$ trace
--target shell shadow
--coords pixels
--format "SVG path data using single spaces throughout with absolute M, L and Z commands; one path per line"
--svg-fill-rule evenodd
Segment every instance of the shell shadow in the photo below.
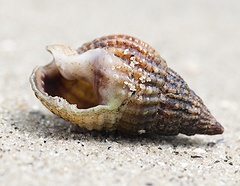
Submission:
M 89 131 L 78 126 L 70 123 L 52 114 L 46 114 L 42 112 L 38 111 L 31 111 L 27 113 L 22 113 L 22 115 L 26 117 L 17 118 L 13 118 L 14 122 L 12 124 L 15 130 L 22 132 L 29 133 L 37 137 L 42 138 L 50 138 L 61 139 L 70 140 L 68 139 L 77 140 L 93 140 L 101 142 L 110 141 L 119 143 L 124 144 L 139 144 L 143 145 L 148 144 L 152 144 L 159 146 L 170 145 L 174 147 L 184 147 L 188 146 L 199 147 L 204 147 L 208 146 L 208 143 L 214 143 L 202 139 L 195 136 L 189 137 L 184 135 L 172 136 L 148 135 L 128 136 L 117 131 L 108 132 L 104 131 Z

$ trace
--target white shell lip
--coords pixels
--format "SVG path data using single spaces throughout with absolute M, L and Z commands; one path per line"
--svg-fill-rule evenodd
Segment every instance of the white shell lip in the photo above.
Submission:
M 127 95 L 121 94 L 123 96 L 118 96 L 118 99 L 109 99 L 104 103 L 99 103 L 98 98 L 92 98 L 89 103 L 85 107 L 81 108 L 78 103 L 74 103 L 75 99 L 71 98 L 72 96 L 66 93 L 66 97 L 62 97 L 61 94 L 65 96 L 62 92 L 67 91 L 73 92 L 75 91 L 74 85 L 68 89 L 72 82 L 82 86 L 87 86 L 86 90 L 81 91 L 76 93 L 84 94 L 88 94 L 88 90 L 92 95 L 95 90 L 90 90 L 91 86 L 85 82 L 81 80 L 73 80 L 75 81 L 68 80 L 64 77 L 62 75 L 56 61 L 59 56 L 54 56 L 53 61 L 47 65 L 43 66 L 37 66 L 33 71 L 30 77 L 30 82 L 33 90 L 35 94 L 46 107 L 55 114 L 63 118 L 64 119 L 87 129 L 90 130 L 94 129 L 99 130 L 105 129 L 106 130 L 115 130 L 117 126 L 118 121 L 121 119 L 124 106 L 121 106 L 126 96 Z M 51 86 L 60 90 L 59 96 Z M 74 55 L 78 55 L 76 52 L 69 50 L 70 53 Z M 67 90 L 62 90 L 60 86 L 65 85 L 66 82 L 66 87 L 63 88 Z M 60 83 L 61 84 L 57 85 L 58 81 L 53 80 L 56 78 L 59 79 Z M 47 47 L 47 50 L 51 50 L 51 53 L 53 53 L 51 47 Z M 61 50 L 65 48 L 65 46 L 60 46 L 59 44 Z M 114 91 L 118 91 L 116 88 L 112 87 Z M 65 60 L 62 64 L 66 64 Z M 111 95 L 107 93 L 106 97 L 107 96 Z M 83 97 L 79 97 L 81 98 L 86 99 Z M 88 59 L 85 60 L 88 61 Z

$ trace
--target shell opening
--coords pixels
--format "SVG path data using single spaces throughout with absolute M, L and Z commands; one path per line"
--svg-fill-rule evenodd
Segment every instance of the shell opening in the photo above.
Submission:
M 41 80 L 44 84 L 43 83 L 43 88 L 44 92 L 51 96 L 56 96 L 60 97 L 64 99 L 71 104 L 76 104 L 78 109 L 84 109 L 94 107 L 98 105 L 99 105 L 99 101 L 95 93 L 93 86 L 91 85 L 87 82 L 83 80 L 68 80 L 61 75 L 59 71 L 53 75 L 49 76 L 49 72 L 45 72 Z
M 36 72 L 35 81 L 41 83 L 37 83 L 37 88 L 48 95 L 53 97 L 57 96 L 66 100 L 68 103 L 76 105 L 78 109 L 85 109 L 89 108 L 94 107 L 100 104 L 102 105 L 100 100 L 101 96 L 99 94 L 97 97 L 97 87 L 93 87 L 94 85 L 90 82 L 92 78 L 88 72 L 91 67 L 88 63 L 84 61 L 85 59 L 94 60 L 89 57 L 83 57 L 83 63 L 71 62 L 73 61 L 77 61 L 78 53 L 73 49 L 65 45 L 51 45 L 47 46 L 47 50 L 53 55 L 53 61 L 49 64 L 45 66 L 38 68 Z M 76 72 L 80 72 L 79 78 L 75 76 L 77 76 Z M 79 64 L 83 64 L 80 67 Z
M 109 55 L 106 51 L 97 49 L 88 51 L 82 54 L 78 54 L 66 46 L 59 45 L 55 45 L 47 48 L 53 55 L 53 61 L 47 65 L 35 68 L 30 78 L 30 81 L 35 94 L 48 109 L 66 120 L 86 128 L 90 130 L 95 129 L 99 130 L 103 129 L 114 130 L 117 126 L 117 124 L 122 117 L 122 111 L 126 109 L 126 104 L 122 104 L 128 95 L 128 90 L 122 87 L 122 83 L 121 78 L 116 79 L 116 76 L 125 74 L 123 73 L 115 72 L 112 67 L 120 64 L 122 62 L 112 55 Z
M 56 65 L 57 64 L 53 62 L 45 66 L 39 67 L 35 69 L 30 79 L 32 86 L 35 91 L 35 92 L 38 97 L 47 96 L 55 97 L 56 96 L 65 99 L 68 103 L 76 105 L 78 109 L 85 109 L 89 108 L 94 107 L 100 104 L 100 99 L 96 95 L 94 88 L 91 84 L 86 81 L 81 79 L 77 80 L 69 80 L 63 77 L 60 72 Z
M 35 88 L 43 93 L 53 97 L 59 97 L 65 99 L 68 103 L 76 105 L 78 109 L 86 109 L 102 105 L 109 106 L 109 109 L 117 109 L 119 106 L 127 96 L 127 90 L 122 90 L 122 83 L 120 78 L 115 78 L 122 74 L 120 72 L 114 71 L 113 67 L 118 66 L 122 64 L 121 60 L 118 59 L 112 55 L 110 55 L 104 50 L 98 49 L 90 50 L 82 54 L 78 54 L 75 50 L 65 45 L 52 45 L 47 47 L 47 49 L 53 56 L 53 61 L 48 65 L 40 67 L 34 72 L 35 76 L 32 83 Z

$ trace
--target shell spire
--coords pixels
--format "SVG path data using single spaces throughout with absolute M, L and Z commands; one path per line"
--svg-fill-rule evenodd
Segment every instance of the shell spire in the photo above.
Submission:
M 33 89 L 37 97 L 41 100 L 43 104 L 53 112 L 66 120 L 88 129 L 105 130 L 117 130 L 131 134 L 154 133 L 162 135 L 176 135 L 180 133 L 188 135 L 201 134 L 206 134 L 211 135 L 223 133 L 224 129 L 215 119 L 199 97 L 190 89 L 186 83 L 177 73 L 167 66 L 166 61 L 150 46 L 144 42 L 134 37 L 123 35 L 111 35 L 99 38 L 84 44 L 79 49 L 75 50 L 65 45 L 52 45 L 47 47 L 54 57 L 53 61 L 49 64 L 45 66 L 36 68 L 31 75 L 30 80 Z

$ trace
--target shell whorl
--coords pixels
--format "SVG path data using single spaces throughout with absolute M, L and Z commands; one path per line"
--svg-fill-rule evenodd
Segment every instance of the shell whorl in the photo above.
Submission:
M 93 129 L 118 130 L 132 134 L 141 133 L 156 133 L 164 135 L 176 135 L 179 133 L 183 133 L 187 135 L 202 134 L 219 134 L 223 132 L 223 128 L 211 114 L 202 101 L 188 86 L 184 80 L 175 72 L 167 66 L 166 61 L 150 46 L 144 42 L 134 37 L 123 35 L 112 35 L 99 38 L 84 44 L 76 50 L 79 56 L 95 50 L 100 49 L 113 56 L 112 60 L 120 61 L 109 71 L 102 73 L 100 69 L 94 71 L 95 80 L 104 75 L 107 83 L 114 84 L 109 90 L 113 91 L 123 90 L 122 97 L 121 102 L 118 107 L 116 113 L 112 113 L 109 117 L 114 117 L 113 114 L 118 115 L 114 121 L 114 125 L 107 124 L 102 126 L 92 127 Z M 66 119 L 87 128 L 87 124 L 82 124 L 77 120 Z M 96 100 L 87 107 L 96 106 Z M 99 60 L 97 65 L 101 68 L 101 60 Z M 51 110 L 61 116 L 56 110 Z M 107 85 L 100 84 L 101 88 Z M 64 86 L 70 83 L 62 83 Z M 87 89 L 81 93 L 87 93 Z M 96 89 L 101 89 L 97 85 Z M 106 63 L 103 60 L 103 65 Z M 116 100 L 117 95 L 114 95 Z M 104 119 L 102 122 L 106 122 Z
M 134 130 L 138 131 L 147 130 L 152 132 L 157 131 L 162 131 L 162 134 L 168 133 L 173 134 L 184 133 L 190 135 L 195 133 L 194 129 L 206 133 L 209 131 L 209 122 L 214 126 L 216 124 L 216 120 L 212 118 L 210 113 L 203 103 L 203 101 L 191 90 L 185 82 L 178 74 L 168 67 L 164 59 L 150 46 L 144 42 L 131 36 L 119 35 L 112 35 L 99 38 L 85 44 L 77 50 L 79 53 L 83 53 L 90 49 L 103 48 L 114 53 L 115 56 L 120 57 L 128 68 L 123 68 L 128 75 L 130 82 L 124 82 L 131 92 L 131 96 L 120 122 L 120 127 L 124 130 Z

